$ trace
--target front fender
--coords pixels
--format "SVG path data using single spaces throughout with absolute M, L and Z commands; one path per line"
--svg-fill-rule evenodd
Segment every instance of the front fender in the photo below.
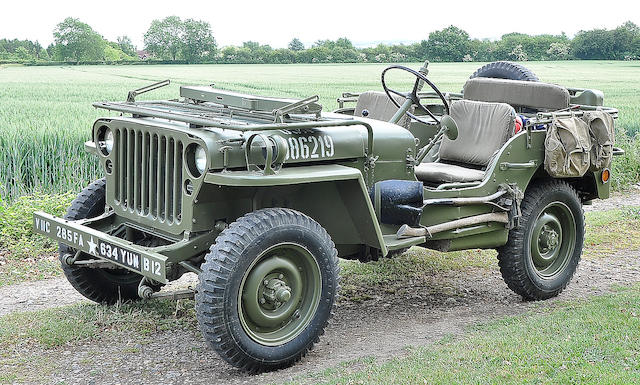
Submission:
M 385 256 L 388 252 L 379 223 L 365 184 L 362 173 L 359 169 L 342 165 L 335 164 L 284 168 L 274 175 L 267 175 L 253 171 L 240 171 L 209 173 L 205 176 L 204 183 L 218 189 L 226 187 L 235 190 L 251 191 L 251 206 L 246 210 L 256 210 L 268 207 L 288 207 L 305 213 L 322 225 L 328 232 L 340 251 L 341 245 L 367 245 L 381 250 Z

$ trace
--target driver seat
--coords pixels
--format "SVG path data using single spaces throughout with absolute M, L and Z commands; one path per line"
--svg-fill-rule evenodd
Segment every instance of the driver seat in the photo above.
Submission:
M 415 167 L 415 174 L 418 180 L 432 184 L 481 181 L 484 177 L 486 168 L 495 154 L 515 132 L 515 109 L 506 103 L 494 103 L 466 100 L 456 100 L 450 104 L 450 115 L 456 123 L 458 128 L 458 138 L 453 140 L 443 137 L 437 162 L 422 163 Z
M 368 91 L 359 95 L 354 114 L 355 117 L 364 117 L 383 121 L 387 122 L 394 116 L 398 109 L 384 92 L 376 91 Z M 404 115 L 396 124 L 408 129 L 411 121 L 407 114 Z M 391 95 L 400 106 L 404 103 L 405 99 L 396 95 Z M 408 111 L 413 114 L 414 107 L 412 106 Z

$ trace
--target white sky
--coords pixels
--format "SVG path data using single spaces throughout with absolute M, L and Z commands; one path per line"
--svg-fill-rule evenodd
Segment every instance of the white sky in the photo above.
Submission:
M 106 38 L 113 41 L 120 35 L 129 35 L 140 50 L 143 45 L 143 36 L 153 19 L 172 15 L 209 21 L 219 46 L 238 45 L 250 39 L 277 48 L 286 46 L 293 37 L 297 37 L 308 46 L 317 39 L 333 39 L 346 36 L 357 45 L 370 45 L 379 42 L 413 42 L 428 38 L 428 33 L 452 24 L 464 29 L 474 38 L 486 38 L 495 39 L 506 33 L 517 32 L 532 34 L 558 34 L 564 31 L 571 37 L 581 29 L 614 28 L 629 19 L 640 26 L 640 3 L 635 0 L 581 1 L 556 0 L 466 1 L 437 0 L 407 1 L 408 7 L 396 0 L 380 0 L 358 1 L 353 0 L 295 1 L 238 1 L 194 0 L 186 1 L 62 0 L 37 1 L 31 0 L 3 0 L 0 4 L 0 38 L 11 38 L 38 40 L 45 48 L 53 39 L 52 32 L 56 24 L 68 16 L 76 17 L 87 23 Z

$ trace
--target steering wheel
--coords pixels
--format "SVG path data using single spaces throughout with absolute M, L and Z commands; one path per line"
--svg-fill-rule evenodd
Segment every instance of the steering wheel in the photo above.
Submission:
M 401 108 L 401 106 L 391 94 L 397 95 L 412 101 L 417 107 L 428 115 L 434 120 L 440 124 L 440 121 L 428 108 L 421 104 L 419 96 L 417 94 L 421 87 L 421 81 L 429 85 L 442 101 L 447 115 L 450 115 L 449 105 L 441 91 L 422 73 L 414 70 L 405 66 L 398 65 L 394 65 L 386 68 L 381 75 L 381 80 L 383 88 L 386 94 L 396 107 Z M 386 85 L 385 76 L 388 71 L 394 69 L 400 70 L 408 72 L 416 77 L 416 79 L 412 91 L 409 93 L 404 93 L 391 89 Z M 431 125 L 432 123 L 426 121 L 407 111 L 404 112 L 413 119 L 424 124 Z

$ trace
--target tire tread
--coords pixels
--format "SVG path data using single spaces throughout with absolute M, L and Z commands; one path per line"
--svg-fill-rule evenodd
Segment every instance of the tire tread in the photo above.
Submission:
M 196 316 L 205 339 L 212 348 L 217 351 L 225 361 L 242 370 L 253 373 L 287 367 L 301 360 L 319 339 L 315 338 L 311 341 L 293 357 L 276 363 L 257 361 L 247 356 L 233 340 L 231 336 L 221 324 L 225 320 L 222 295 L 229 281 L 233 268 L 237 263 L 242 251 L 256 238 L 270 229 L 285 224 L 293 224 L 308 229 L 314 233 L 320 235 L 333 251 L 330 257 L 331 268 L 336 279 L 336 288 L 326 288 L 334 291 L 332 314 L 339 285 L 339 270 L 336 248 L 327 231 L 307 215 L 291 209 L 275 208 L 268 208 L 249 213 L 239 218 L 219 234 L 215 242 L 210 249 L 201 268 L 200 283 L 196 291 Z M 319 335 L 323 334 L 330 316 L 319 329 Z
M 472 79 L 478 77 L 500 78 L 514 80 L 520 80 L 536 82 L 540 80 L 531 70 L 520 64 L 507 61 L 498 61 L 496 62 L 488 63 L 477 70 L 469 77 Z
M 507 244 L 497 249 L 500 272 L 505 282 L 510 289 L 521 296 L 526 300 L 542 300 L 557 296 L 563 291 L 571 280 L 581 257 L 571 259 L 572 266 L 567 266 L 570 270 L 570 274 L 560 287 L 552 291 L 544 292 L 534 285 L 528 277 L 524 263 L 524 258 L 520 258 L 526 245 L 525 233 L 527 228 L 521 225 L 510 230 Z M 573 196 L 576 201 L 580 202 L 579 196 L 574 188 L 567 183 L 556 179 L 552 179 L 531 187 L 526 193 L 522 202 L 521 211 L 522 215 L 520 219 L 521 223 L 525 223 L 531 220 L 536 203 L 540 201 L 550 190 L 564 190 Z M 582 221 L 583 229 L 584 234 L 584 221 Z M 581 208 L 581 216 L 584 213 Z
M 139 299 L 137 295 L 137 285 L 114 284 L 110 282 L 102 282 L 95 279 L 95 275 L 86 267 L 68 266 L 63 260 L 65 254 L 74 253 L 76 252 L 66 244 L 59 243 L 59 252 L 62 269 L 69 283 L 81 294 L 85 297 L 94 302 L 112 304 L 120 300 L 134 300 Z M 93 182 L 83 189 L 73 201 L 65 214 L 64 218 L 68 220 L 76 220 L 94 217 L 103 213 L 105 208 L 106 180 L 104 177 Z

